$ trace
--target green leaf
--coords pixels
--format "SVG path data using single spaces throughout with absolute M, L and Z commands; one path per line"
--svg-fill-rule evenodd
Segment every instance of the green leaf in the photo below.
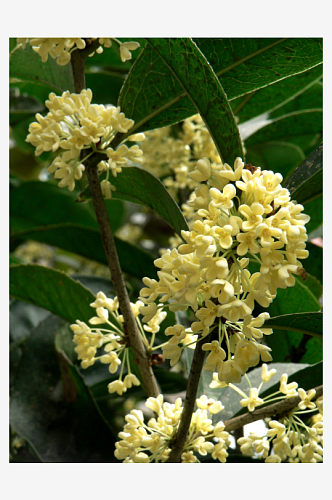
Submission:
M 293 173 L 288 179 L 284 186 L 290 191 L 292 198 L 300 204 L 304 205 L 309 202 L 322 195 L 323 193 L 323 176 L 322 163 L 323 145 L 321 144 L 316 150 L 311 153 L 308 157 Z
M 63 66 L 58 65 L 55 60 L 49 57 L 46 63 L 43 63 L 41 58 L 28 44 L 25 50 L 20 46 L 16 46 L 10 54 L 9 69 L 11 78 L 33 83 L 38 86 L 40 85 L 49 89 L 49 92 L 53 91 L 58 94 L 68 90 L 74 93 L 74 81 L 70 64 Z
M 243 157 L 243 150 L 238 128 L 235 122 L 234 116 L 224 91 L 219 81 L 207 60 L 197 46 L 192 40 L 179 38 L 173 39 L 148 38 L 147 41 L 161 57 L 179 82 L 204 121 L 222 160 L 232 165 L 236 157 Z
M 323 248 L 317 245 L 310 242 L 306 242 L 306 248 L 309 252 L 309 256 L 305 262 L 305 268 L 309 271 L 311 275 L 318 279 L 323 284 Z
M 80 283 L 62 272 L 42 266 L 34 265 L 18 265 L 14 266 L 10 266 L 10 296 L 17 299 L 22 300 L 43 308 L 49 311 L 70 323 L 74 323 L 78 319 L 87 323 L 92 316 L 90 304 L 95 298 L 91 291 L 86 288 Z
M 314 231 L 322 225 L 323 211 L 323 197 L 321 196 L 311 201 L 306 204 L 304 213 L 310 216 L 310 221 L 306 225 L 307 233 L 309 234 Z
M 99 411 L 90 391 L 76 368 L 72 365 L 59 346 L 56 353 L 54 347 L 54 336 L 60 325 L 60 319 L 50 316 L 39 325 L 32 333 L 24 348 L 10 401 L 10 422 L 14 430 L 29 442 L 42 462 L 55 463 L 61 463 L 109 462 L 113 460 L 112 450 L 114 446 L 115 438 Z
M 26 240 L 32 240 L 37 241 L 58 247 L 70 252 L 77 254 L 105 265 L 108 265 L 100 235 L 99 230 L 72 224 L 60 224 L 58 225 L 51 225 L 33 230 L 28 230 L 15 233 L 16 237 Z M 146 251 L 114 236 L 114 239 L 122 271 L 140 279 L 146 276 L 153 278 L 157 278 L 157 271 L 153 263 L 155 258 Z
M 116 186 L 116 191 L 112 193 L 112 197 L 116 199 L 129 201 L 146 206 L 154 210 L 162 219 L 166 221 L 175 232 L 181 236 L 181 230 L 188 230 L 188 225 L 180 209 L 175 201 L 168 192 L 162 182 L 151 173 L 139 167 L 125 167 L 121 174 L 111 180 L 112 185 Z M 89 186 L 78 195 L 78 201 L 84 201 L 90 198 L 90 193 Z M 105 178 L 105 175 L 100 178 Z
M 320 298 L 322 291 L 321 283 L 308 273 L 305 281 L 298 277 L 296 279 L 295 286 L 285 289 L 278 290 L 277 296 L 269 306 L 268 311 L 271 317 L 287 315 L 294 315 L 300 312 L 304 314 L 317 312 L 321 310 L 321 306 L 318 299 Z M 266 342 L 268 346 L 272 348 L 272 356 L 274 361 L 279 362 L 286 361 L 316 363 L 322 359 L 322 341 L 318 338 L 312 338 L 302 333 L 289 330 L 285 324 L 285 328 L 276 330 L 273 334 L 266 337 Z
M 231 103 L 233 111 L 241 123 L 248 121 L 262 114 L 268 113 L 274 117 L 277 115 L 277 110 L 279 112 L 287 106 L 287 112 L 294 111 L 294 103 L 302 96 L 306 95 L 306 108 L 308 108 L 308 91 L 319 82 L 322 76 L 322 64 L 307 71 L 284 79 L 260 89 L 252 92 L 234 100 Z M 316 103 L 311 107 L 318 107 Z
M 307 110 L 300 110 L 269 120 L 267 125 L 256 132 L 245 140 L 246 147 L 257 145 L 270 141 L 282 140 L 286 142 L 292 142 L 291 138 L 307 134 L 322 133 L 322 109 L 309 109 Z
M 236 98 L 272 84 L 290 76 L 300 73 L 322 63 L 322 40 L 317 38 L 296 39 L 236 38 L 232 39 L 218 38 L 195 38 L 194 41 L 211 65 L 227 95 L 229 101 Z M 130 71 L 120 94 L 119 103 L 123 112 L 136 122 L 130 133 L 158 128 L 178 122 L 195 114 L 196 110 L 191 101 L 163 61 L 150 46 L 146 45 Z
M 55 246 L 107 265 L 107 261 L 102 243 L 98 226 L 90 203 L 76 203 L 76 195 L 66 190 L 61 190 L 56 186 L 45 182 L 33 181 L 23 184 L 13 191 L 10 198 L 11 226 L 11 236 L 25 240 L 30 239 Z M 141 279 L 145 276 L 156 276 L 156 270 L 153 264 L 153 257 L 147 252 L 115 237 L 115 241 L 122 270 Z M 113 232 L 120 226 L 124 215 L 124 209 L 121 201 L 113 200 L 107 200 L 106 204 Z
M 305 313 L 289 314 L 273 317 L 272 317 L 264 322 L 264 327 L 272 328 L 274 330 L 282 330 L 286 329 L 289 331 L 294 331 L 321 338 L 323 334 L 323 314 L 320 312 L 312 312 L 310 313 Z

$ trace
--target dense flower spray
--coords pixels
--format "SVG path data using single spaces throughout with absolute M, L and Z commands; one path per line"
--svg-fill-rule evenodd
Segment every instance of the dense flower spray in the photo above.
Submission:
M 59 150 L 60 154 L 53 161 L 48 170 L 56 179 L 60 179 L 59 187 L 67 187 L 72 192 L 75 187 L 75 180 L 81 179 L 85 168 L 82 162 L 81 151 L 85 151 L 85 161 L 95 152 L 105 154 L 105 160 L 100 161 L 97 169 L 101 172 L 106 171 L 106 178 L 100 182 L 103 194 L 106 198 L 111 198 L 114 188 L 109 180 L 110 171 L 115 178 L 121 172 L 123 167 L 133 162 L 141 163 L 143 154 L 138 145 L 134 145 L 129 148 L 123 143 L 115 150 L 109 145 L 118 132 L 126 133 L 134 126 L 134 121 L 125 117 L 119 107 L 91 104 L 92 98 L 91 90 L 87 89 L 78 94 L 74 94 L 67 91 L 60 96 L 51 93 L 45 104 L 50 111 L 45 117 L 39 114 L 35 115 L 38 121 L 31 124 L 29 128 L 29 134 L 26 140 L 36 147 L 36 156 L 48 151 L 54 152 Z M 126 139 L 133 141 L 139 141 L 144 139 L 144 134 L 137 134 Z
M 270 317 L 266 311 L 254 319 L 252 312 L 256 303 L 267 308 L 276 296 L 278 289 L 295 285 L 295 276 L 303 270 L 300 260 L 308 257 L 308 251 L 304 248 L 307 237 L 305 226 L 310 217 L 301 213 L 304 207 L 291 200 L 289 191 L 281 186 L 282 175 L 245 165 L 240 158 L 235 159 L 234 168 L 222 163 L 212 164 L 207 157 L 197 161 L 196 169 L 187 175 L 199 183 L 187 204 L 190 215 L 189 231 L 182 231 L 183 241 L 175 248 L 166 251 L 155 263 L 159 280 L 142 278 L 146 287 L 141 290 L 140 298 L 145 304 L 140 310 L 144 316 L 143 321 L 148 321 L 157 311 L 160 306 L 176 311 L 192 310 L 197 318 L 186 331 L 182 325 L 167 328 L 165 333 L 171 337 L 168 343 L 163 346 L 163 354 L 174 366 L 187 344 L 183 340 L 188 335 L 194 335 L 196 340 L 204 338 L 208 333 L 216 332 L 216 339 L 203 345 L 203 349 L 209 352 L 204 369 L 210 371 L 217 369 L 219 380 L 226 383 L 239 382 L 249 368 L 258 364 L 260 360 L 271 361 L 270 349 L 263 342 L 263 336 L 272 334 L 272 330 L 264 327 L 264 321 Z M 256 273 L 249 270 L 254 264 L 257 268 Z M 159 306 L 154 302 L 159 299 Z
M 112 46 L 112 41 L 116 42 L 120 48 L 120 55 L 122 62 L 132 59 L 131 51 L 135 50 L 140 46 L 138 42 L 122 42 L 115 38 L 18 38 L 17 41 L 25 49 L 27 44 L 30 44 L 35 52 L 39 54 L 43 62 L 47 61 L 49 56 L 54 59 L 59 65 L 64 66 L 70 63 L 72 50 L 83 50 L 93 42 L 98 40 L 100 45 L 95 49 L 97 50 L 89 55 L 93 56 L 95 52 L 99 54 L 103 52 L 103 47 L 108 48 Z
M 120 441 L 116 443 L 115 457 L 125 463 L 162 463 L 167 461 L 170 453 L 172 440 L 176 434 L 183 409 L 181 397 L 177 399 L 174 404 L 165 402 L 161 394 L 156 398 L 150 397 L 144 405 L 155 412 L 158 418 L 151 418 L 145 425 L 143 412 L 139 410 L 132 410 L 125 418 L 126 422 L 123 431 L 119 433 Z M 227 448 L 230 444 L 229 433 L 224 431 L 224 425 L 221 420 L 214 426 L 212 422 L 211 416 L 220 412 L 224 408 L 220 402 L 205 396 L 196 400 L 197 410 L 193 413 L 187 439 L 181 457 L 181 463 L 199 463 L 199 459 L 194 453 L 204 456 L 211 454 L 212 458 L 224 463 L 228 455 Z

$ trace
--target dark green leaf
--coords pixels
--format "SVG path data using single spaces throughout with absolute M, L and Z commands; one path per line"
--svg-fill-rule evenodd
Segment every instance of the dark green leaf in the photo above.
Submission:
M 313 312 L 307 313 L 288 314 L 280 316 L 272 317 L 264 322 L 264 327 L 272 328 L 274 330 L 282 330 L 286 329 L 289 331 L 293 331 L 303 333 L 311 336 L 315 336 L 321 339 L 323 332 L 323 314 L 320 312 Z
M 171 39 L 150 38 L 146 40 L 161 57 L 179 82 L 204 121 L 222 160 L 232 165 L 236 157 L 243 157 L 242 145 L 238 129 L 230 106 L 225 93 L 219 81 L 205 57 L 194 42 L 189 39 Z
M 28 230 L 15 233 L 15 236 L 25 240 L 32 240 L 58 247 L 70 252 L 74 253 L 103 264 L 107 266 L 107 261 L 101 239 L 99 230 L 72 224 L 60 224 L 58 225 L 51 225 L 33 230 Z M 146 276 L 153 278 L 157 277 L 157 272 L 153 263 L 154 259 L 151 254 L 131 244 L 116 237 L 114 238 L 122 270 L 130 275 L 141 279 Z
M 10 199 L 11 224 L 11 236 L 23 239 L 30 239 L 55 246 L 107 265 L 107 262 L 97 223 L 94 217 L 94 213 L 91 205 L 86 203 L 76 203 L 76 195 L 66 190 L 61 190 L 56 186 L 45 182 L 31 181 L 23 184 L 12 192 Z M 139 278 L 146 276 L 155 276 L 156 272 L 151 255 L 143 250 L 117 238 L 115 239 L 120 261 L 123 271 Z M 124 213 L 122 202 L 115 200 L 107 200 L 106 204 L 113 232 L 120 226 Z
M 240 39 L 195 38 L 194 41 L 212 66 L 215 73 L 220 80 L 229 100 L 236 98 L 272 84 L 285 78 L 302 72 L 322 63 L 322 39 L 280 39 L 252 38 Z M 178 82 L 161 59 L 148 44 L 137 59 L 131 70 L 121 91 L 119 104 L 126 115 L 136 121 L 131 133 L 157 128 L 175 123 L 195 114 L 196 110 Z
M 33 50 L 28 44 L 25 50 L 20 46 L 15 47 L 10 56 L 9 70 L 11 78 L 21 80 L 28 82 L 33 82 L 34 84 L 49 88 L 49 92 L 53 91 L 58 94 L 68 90 L 74 93 L 74 84 L 72 72 L 70 64 L 62 67 L 53 59 L 49 57 L 46 63 L 43 63 L 41 57 L 35 52 Z
M 19 265 L 10 267 L 10 296 L 17 299 L 25 301 L 43 308 L 71 323 L 75 323 L 76 319 L 86 322 L 92 317 L 90 303 L 95 300 L 95 296 L 87 288 L 64 273 L 53 269 L 35 265 Z
M 311 153 L 308 157 L 293 173 L 288 179 L 284 186 L 289 190 L 292 196 L 292 199 L 296 200 L 299 204 L 305 204 L 313 200 L 319 196 L 322 196 L 323 186 L 322 156 L 323 152 L 323 145 L 321 144 L 316 150 Z
M 116 186 L 116 191 L 112 193 L 112 197 L 122 200 L 125 200 L 147 206 L 152 209 L 169 224 L 177 234 L 181 235 L 181 230 L 188 230 L 187 222 L 177 204 L 168 192 L 160 180 L 151 173 L 139 167 L 125 167 L 121 174 L 111 180 L 112 185 Z M 90 198 L 90 191 L 88 187 L 79 194 L 78 201 L 83 201 Z
M 310 216 L 310 221 L 306 225 L 307 233 L 309 234 L 317 229 L 322 225 L 323 213 L 323 197 L 321 196 L 311 201 L 306 204 L 304 213 Z
M 306 242 L 306 248 L 309 252 L 309 256 L 305 262 L 305 267 L 309 272 L 309 273 L 320 281 L 320 283 L 323 283 L 323 248 L 317 245 L 310 242 Z
M 109 462 L 113 460 L 113 449 L 115 439 L 101 415 L 89 389 L 85 385 L 82 377 L 59 348 L 55 353 L 54 346 L 54 336 L 61 323 L 56 317 L 50 316 L 46 321 L 40 324 L 27 341 L 19 367 L 10 403 L 10 422 L 14 430 L 29 442 L 41 460 L 49 463 L 60 462 L 73 463 L 96 462 Z
M 267 125 L 246 139 L 245 143 L 247 147 L 264 143 L 271 141 L 282 140 L 286 142 L 292 142 L 292 137 L 302 136 L 306 134 L 321 133 L 322 131 L 322 109 L 310 109 L 308 110 L 302 110 L 287 114 L 268 121 Z
M 270 119 L 272 114 L 274 118 L 280 112 L 285 109 L 288 112 L 294 111 L 294 104 L 301 96 L 306 96 L 305 100 L 306 104 L 305 109 L 313 107 L 322 107 L 315 101 L 314 106 L 310 99 L 310 106 L 308 106 L 308 91 L 319 82 L 322 76 L 322 64 L 316 67 L 304 72 L 284 79 L 278 82 L 231 101 L 232 108 L 234 113 L 239 119 L 240 123 L 245 122 L 259 116 L 259 115 L 269 113 Z
M 272 356 L 274 361 L 279 362 L 287 361 L 315 363 L 322 359 L 322 341 L 318 338 L 311 338 L 307 335 L 294 331 L 289 331 L 285 325 L 285 328 L 276 330 L 273 334 L 266 337 L 267 345 L 272 348 Z M 278 290 L 277 296 L 269 307 L 268 311 L 271 317 L 301 313 L 320 311 L 321 307 L 319 301 L 322 291 L 321 283 L 308 273 L 305 282 L 300 277 L 296 279 L 295 286 L 290 288 Z

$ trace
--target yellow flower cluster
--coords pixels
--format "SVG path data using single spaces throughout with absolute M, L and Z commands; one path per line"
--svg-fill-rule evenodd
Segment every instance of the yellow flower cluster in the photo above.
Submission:
M 120 47 L 120 55 L 122 62 L 132 59 L 132 55 L 130 51 L 136 50 L 140 46 L 138 42 L 125 42 L 123 43 L 115 38 L 34 38 L 17 38 L 17 43 L 22 45 L 23 49 L 25 49 L 28 42 L 32 46 L 33 50 L 42 58 L 42 62 L 46 62 L 49 56 L 56 60 L 57 63 L 61 66 L 67 65 L 70 61 L 72 52 L 77 49 L 82 50 L 86 48 L 86 46 L 97 40 L 101 45 L 94 51 L 99 54 L 103 52 L 103 46 L 107 48 L 112 47 L 112 41 L 115 41 Z M 94 54 L 93 52 L 90 57 Z
M 164 402 L 162 394 L 155 398 L 151 397 L 147 399 L 145 406 L 157 414 L 157 418 L 151 418 L 145 425 L 143 411 L 134 409 L 125 418 L 126 422 L 123 431 L 119 433 L 120 441 L 116 443 L 115 457 L 125 463 L 163 463 L 167 461 L 171 450 L 170 445 L 177 431 L 183 408 L 181 398 L 177 399 L 174 404 Z M 212 458 L 224 463 L 228 455 L 227 448 L 230 444 L 229 433 L 224 431 L 225 426 L 222 421 L 213 426 L 210 416 L 220 412 L 223 408 L 222 404 L 218 401 L 203 396 L 196 400 L 198 409 L 193 413 L 187 439 L 185 443 L 181 457 L 181 463 L 200 463 L 195 452 L 203 456 L 211 454 Z
M 89 320 L 90 325 L 104 325 L 101 327 L 91 328 L 85 323 L 77 319 L 75 324 L 70 326 L 74 334 L 73 342 L 77 345 L 75 350 L 81 363 L 82 368 L 86 369 L 94 364 L 96 360 L 109 365 L 109 373 L 115 374 L 122 363 L 119 379 L 109 383 L 108 388 L 110 393 L 116 392 L 121 395 L 134 385 L 140 385 L 138 378 L 132 373 L 130 368 L 129 351 L 122 325 L 123 323 L 123 318 L 119 313 L 119 303 L 117 297 L 113 299 L 109 298 L 102 292 L 98 292 L 96 299 L 90 306 L 96 309 L 96 315 Z M 159 330 L 159 325 L 166 316 L 165 312 L 160 311 L 142 328 L 139 318 L 139 308 L 143 303 L 139 301 L 134 304 L 131 302 L 131 307 L 141 332 L 146 347 L 149 349 L 150 345 L 145 335 L 144 331 L 152 334 L 151 345 L 153 345 L 155 335 Z M 96 357 L 97 349 L 102 347 L 104 346 L 104 354 Z M 125 366 L 127 367 L 128 374 L 122 379 Z
M 142 146 L 144 156 L 143 167 L 158 177 L 163 179 L 163 182 L 172 196 L 176 199 L 178 198 L 178 190 L 185 190 L 191 192 L 198 186 L 198 182 L 191 178 L 188 174 L 194 171 L 197 160 L 207 157 L 212 162 L 219 164 L 220 158 L 213 141 L 199 114 L 184 120 L 183 124 L 174 126 L 173 128 L 169 126 L 146 132 L 146 140 Z
M 29 134 L 26 140 L 36 148 L 36 157 L 44 152 L 62 150 L 61 154 L 54 159 L 48 170 L 57 179 L 61 179 L 58 187 L 67 187 L 71 192 L 75 187 L 75 180 L 81 179 L 85 168 L 81 161 L 81 153 L 84 149 L 86 159 L 95 152 L 104 153 L 107 159 L 98 164 L 99 171 L 107 171 L 106 179 L 101 183 L 103 193 L 106 198 L 111 198 L 111 193 L 115 188 L 109 181 L 109 171 L 114 177 L 130 162 L 142 162 L 142 153 L 137 144 L 128 148 L 124 143 L 115 150 L 109 145 L 118 132 L 125 133 L 134 125 L 134 121 L 126 118 L 119 107 L 91 104 L 92 96 L 91 90 L 87 89 L 78 94 L 71 93 L 67 91 L 60 96 L 51 93 L 45 104 L 50 111 L 45 117 L 36 113 L 37 122 L 32 123 L 29 128 Z M 144 139 L 144 134 L 138 134 L 128 139 L 138 141 Z
M 154 263 L 159 269 L 158 280 L 142 278 L 146 287 L 141 290 L 140 298 L 145 304 L 141 311 L 146 321 L 157 312 L 156 299 L 173 311 L 185 311 L 190 307 L 198 319 L 192 323 L 189 333 L 204 336 L 213 331 L 218 332 L 218 340 L 202 348 L 211 352 L 203 369 L 211 371 L 217 368 L 220 381 L 238 383 L 248 368 L 257 365 L 261 359 L 266 362 L 271 360 L 270 349 L 262 343 L 263 334 L 270 335 L 273 330 L 263 327 L 265 320 L 269 318 L 268 312 L 253 318 L 252 313 L 256 302 L 266 308 L 276 296 L 278 288 L 294 287 L 296 274 L 301 273 L 302 267 L 300 260 L 308 257 L 308 251 L 304 248 L 307 237 L 305 226 L 310 217 L 301 213 L 304 207 L 291 200 L 289 191 L 281 186 L 282 175 L 250 166 L 246 169 L 240 157 L 235 160 L 234 169 L 226 164 L 212 164 L 207 157 L 197 161 L 196 169 L 188 176 L 200 184 L 191 195 L 188 205 L 192 210 L 189 231 L 182 231 L 183 242 L 176 248 L 167 251 Z M 179 349 L 169 349 L 171 342 L 164 350 L 164 356 L 172 360 L 179 358 Z M 259 271 L 251 273 L 248 268 L 250 260 L 259 264 Z M 182 343 L 180 350 L 186 346 Z
M 261 400 L 258 396 L 262 384 L 258 388 L 250 388 L 249 398 L 236 387 L 231 385 L 234 389 L 245 397 L 240 403 L 251 411 L 261 404 L 295 396 L 300 396 L 301 400 L 297 407 L 280 420 L 269 420 L 266 436 L 251 432 L 249 436 L 240 438 L 237 441 L 243 454 L 247 456 L 258 454 L 268 463 L 280 463 L 284 461 L 295 463 L 315 463 L 323 461 L 323 397 L 318 398 L 315 403 L 311 400 L 317 395 L 314 389 L 307 392 L 300 388 L 296 382 L 287 384 L 288 374 L 281 375 L 279 391 Z M 276 370 L 267 371 L 267 366 L 263 364 L 262 377 L 262 383 L 267 382 L 274 374 Z M 309 425 L 304 423 L 301 419 L 301 413 L 315 412 Z M 280 393 L 284 396 L 278 397 Z

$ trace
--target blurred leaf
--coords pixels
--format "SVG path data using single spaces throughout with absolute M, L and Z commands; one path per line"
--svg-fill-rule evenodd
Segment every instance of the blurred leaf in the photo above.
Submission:
M 78 225 L 68 224 L 59 224 L 15 233 L 14 235 L 22 239 L 37 241 L 58 247 L 73 253 L 77 254 L 105 265 L 108 265 L 100 235 L 99 230 L 82 227 Z M 114 236 L 115 243 L 117 250 L 122 271 L 141 279 L 147 275 L 152 278 L 157 278 L 157 271 L 153 264 L 154 258 L 147 252 Z
M 249 93 L 295 74 L 300 73 L 322 63 L 322 40 L 317 38 L 296 39 L 238 38 L 228 39 L 218 38 L 194 38 L 193 40 L 211 65 L 221 84 L 229 100 Z M 195 114 L 196 110 L 180 85 L 159 56 L 147 45 L 141 53 L 132 68 L 120 93 L 119 104 L 124 113 L 136 122 L 130 133 L 158 128 L 178 122 Z
M 95 219 L 92 205 L 85 203 L 76 203 L 76 195 L 66 190 L 61 190 L 56 186 L 45 182 L 33 181 L 24 183 L 12 192 L 10 199 L 10 209 L 11 215 L 10 222 L 11 236 L 25 240 L 30 239 L 55 246 L 107 265 L 107 261 L 101 239 L 98 225 Z M 143 250 L 117 238 L 115 239 L 121 266 L 123 271 L 139 278 L 156 275 L 156 270 L 153 264 L 153 257 Z M 107 200 L 106 205 L 110 220 L 111 226 L 114 231 L 120 226 L 124 215 L 124 208 L 121 201 L 113 200 Z
M 85 385 L 82 378 L 76 369 L 69 361 L 58 346 L 57 354 L 54 349 L 54 335 L 60 325 L 60 319 L 50 316 L 33 331 L 25 347 L 20 364 L 10 402 L 10 422 L 14 430 L 28 441 L 42 461 L 50 463 L 69 462 L 73 463 L 96 462 L 100 463 L 112 461 L 112 449 L 114 445 L 114 437 L 101 415 L 89 389 Z
M 321 338 L 323 334 L 323 314 L 320 312 L 313 312 L 309 313 L 305 313 L 289 314 L 273 317 L 272 317 L 264 322 L 264 327 L 272 328 L 274 330 L 282 330 L 286 329 L 289 331 L 294 331 L 317 337 Z
M 192 40 L 179 38 L 173 39 L 148 38 L 147 41 L 161 57 L 185 91 L 198 112 L 201 116 L 210 134 L 222 160 L 232 165 L 237 157 L 243 157 L 243 151 L 238 128 L 235 122 L 234 116 L 224 91 L 209 63 L 197 46 Z
M 177 234 L 181 235 L 181 230 L 188 230 L 187 223 L 180 209 L 177 204 L 168 192 L 160 180 L 151 173 L 139 167 L 125 167 L 121 174 L 112 179 L 111 183 L 116 187 L 116 191 L 112 193 L 112 198 L 125 200 L 147 206 L 152 209 L 164 220 L 168 223 Z M 78 195 L 78 201 L 84 201 L 90 198 L 90 193 L 89 186 Z
M 322 165 L 323 143 L 316 150 L 311 153 L 308 157 L 293 173 L 288 179 L 284 186 L 286 188 L 290 191 L 292 198 L 300 204 L 305 204 L 313 200 L 319 196 L 322 196 L 323 192 L 323 174 Z
M 48 58 L 47 62 L 43 63 L 41 58 L 37 53 L 33 51 L 32 47 L 28 44 L 25 50 L 20 46 L 16 46 L 11 53 L 10 56 L 9 66 L 10 78 L 21 80 L 39 85 L 48 87 L 50 92 L 52 91 L 58 94 L 68 90 L 74 93 L 74 84 L 71 66 L 70 64 L 63 66 L 58 65 L 56 61 L 50 57 Z

